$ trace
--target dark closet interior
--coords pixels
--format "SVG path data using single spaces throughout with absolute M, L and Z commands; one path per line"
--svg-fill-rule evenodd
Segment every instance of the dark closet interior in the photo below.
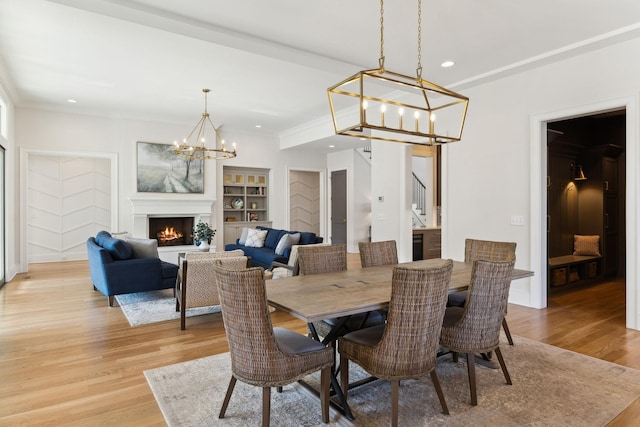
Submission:
M 562 288 L 576 287 L 608 278 L 624 276 L 625 266 L 625 166 L 626 122 L 625 109 L 611 112 L 547 123 L 548 163 L 547 192 L 547 221 L 549 269 L 548 282 L 550 291 Z M 574 235 L 599 236 L 599 257 L 588 258 L 570 258 L 574 253 Z

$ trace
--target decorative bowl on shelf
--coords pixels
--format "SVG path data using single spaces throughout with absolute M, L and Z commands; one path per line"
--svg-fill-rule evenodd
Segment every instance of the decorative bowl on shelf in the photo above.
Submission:
M 231 207 L 234 209 L 242 209 L 244 205 L 244 202 L 242 198 L 236 197 L 238 198 L 234 198 L 231 202 Z

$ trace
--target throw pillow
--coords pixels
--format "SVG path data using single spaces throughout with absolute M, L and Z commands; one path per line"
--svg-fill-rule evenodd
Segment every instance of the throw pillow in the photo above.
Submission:
M 274 229 L 269 229 L 265 241 L 265 247 L 275 250 L 282 236 L 282 235 L 286 234 L 286 230 Z
M 159 258 L 158 249 L 157 250 L 158 243 L 156 239 L 130 238 L 123 239 L 131 246 L 132 254 L 132 258 L 138 259 L 147 258 Z
M 119 239 L 114 238 L 109 234 L 105 232 L 105 234 L 99 234 L 100 239 L 96 238 L 96 240 L 99 244 L 102 247 L 108 251 L 114 260 L 126 260 L 130 258 L 132 253 L 131 247 L 126 241 Z
M 316 234 L 312 232 L 301 232 L 300 244 L 303 245 L 311 244 L 316 243 Z
M 296 233 L 290 234 L 287 233 L 282 236 L 275 249 L 276 255 L 284 255 L 285 250 L 290 248 L 294 245 L 299 243 L 300 237 L 300 233 Z
M 267 230 L 249 229 L 248 232 L 246 241 L 244 246 L 250 247 L 254 247 L 259 248 L 264 246 L 265 239 L 267 235 Z
M 104 239 L 111 238 L 112 236 L 109 232 L 102 230 L 97 233 L 95 239 L 97 244 L 100 246 L 104 247 L 103 243 L 104 241 Z
M 600 235 L 574 235 L 574 251 L 573 255 L 588 256 L 600 256 L 599 247 L 599 243 Z
M 248 234 L 249 228 L 245 227 L 244 227 L 242 231 L 241 235 L 239 239 L 238 244 L 242 245 L 246 245 L 246 241 Z

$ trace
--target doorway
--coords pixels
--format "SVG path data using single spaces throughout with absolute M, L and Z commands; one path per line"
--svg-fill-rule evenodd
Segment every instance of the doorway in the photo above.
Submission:
M 289 230 L 307 231 L 312 232 L 319 236 L 321 235 L 321 173 L 316 171 L 289 170 Z
M 606 279 L 624 278 L 626 267 L 626 217 L 626 110 L 622 108 L 604 113 L 593 114 L 569 119 L 562 119 L 547 122 L 547 252 L 551 267 L 547 272 L 547 296 L 563 290 L 578 290 L 592 284 L 601 283 Z M 586 238 L 592 242 L 588 253 L 574 246 L 574 242 L 584 242 Z M 574 263 L 566 257 L 572 255 L 593 256 L 583 263 Z M 556 263 L 562 259 L 562 265 Z
M 347 240 L 347 170 L 340 170 L 331 172 L 331 244 L 346 244 Z

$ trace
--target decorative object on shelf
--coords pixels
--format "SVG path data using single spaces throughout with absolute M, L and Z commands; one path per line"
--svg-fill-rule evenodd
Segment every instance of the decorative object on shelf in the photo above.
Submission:
M 577 181 L 583 181 L 587 180 L 587 178 L 584 173 L 582 165 L 577 165 L 576 173 L 575 176 L 574 180 Z
M 220 127 L 216 128 L 211 121 L 207 108 L 207 95 L 211 90 L 206 88 L 202 90 L 205 95 L 205 107 L 201 118 L 186 138 L 183 139 L 182 143 L 174 142 L 174 151 L 177 156 L 190 159 L 197 159 L 201 160 L 212 159 L 227 159 L 236 157 L 236 144 L 234 141 L 232 150 L 228 150 L 219 132 Z M 206 146 L 207 140 L 212 145 Z M 207 131 L 210 127 L 211 131 Z M 217 144 L 220 140 L 220 145 Z
M 234 198 L 231 202 L 231 207 L 234 209 L 242 209 L 244 205 L 244 202 L 242 198 L 238 197 L 236 198 Z
M 212 229 L 209 225 L 210 224 L 199 221 L 194 228 L 194 244 L 202 250 L 201 245 L 202 243 L 206 243 L 206 250 L 208 250 L 211 239 L 215 236 L 216 230 Z
M 336 134 L 394 142 L 428 145 L 448 143 L 460 140 L 468 106 L 469 98 L 422 79 L 421 50 L 422 0 L 418 0 L 418 59 L 415 78 L 386 70 L 384 66 L 384 1 L 380 0 L 380 55 L 378 68 L 359 72 L 328 89 L 328 94 L 332 117 Z

